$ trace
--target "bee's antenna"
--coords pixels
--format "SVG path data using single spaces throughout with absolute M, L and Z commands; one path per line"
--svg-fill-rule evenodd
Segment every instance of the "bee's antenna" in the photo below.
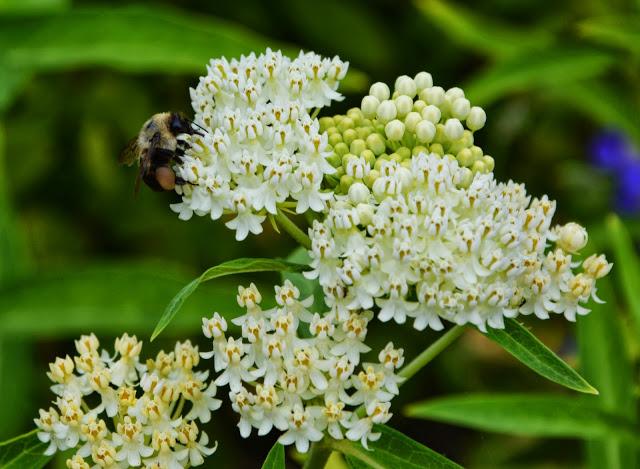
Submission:
M 199 128 L 205 132 L 208 132 L 207 129 L 204 128 L 195 122 L 190 120 L 188 121 L 193 125 L 194 125 Z

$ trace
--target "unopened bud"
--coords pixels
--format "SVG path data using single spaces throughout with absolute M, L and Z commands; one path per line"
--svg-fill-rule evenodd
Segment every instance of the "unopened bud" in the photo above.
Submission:
M 571 253 L 576 253 L 586 246 L 588 239 L 588 234 L 585 228 L 578 224 L 573 222 L 571 222 L 558 228 L 557 231 L 557 237 L 556 244 L 565 251 Z
M 611 271 L 613 264 L 607 262 L 605 255 L 598 255 L 594 254 L 584 260 L 582 266 L 586 274 L 594 278 L 595 279 L 599 279 L 607 275 Z
M 405 127 L 404 123 L 397 119 L 395 119 L 387 123 L 385 127 L 385 133 L 388 139 L 392 141 L 397 141 L 401 140 L 404 135 Z
M 357 204 L 365 203 L 369 201 L 370 194 L 370 190 L 364 183 L 360 182 L 355 182 L 348 188 L 348 196 L 352 203 Z
M 394 100 L 398 116 L 402 118 L 408 114 L 412 110 L 413 106 L 413 100 L 409 96 L 405 95 L 400 95 Z
M 445 98 L 445 92 L 443 88 L 438 86 L 434 86 L 432 87 L 423 89 L 420 93 L 419 98 L 429 104 L 437 106 L 441 104 Z
M 384 83 L 380 82 L 376 82 L 370 87 L 369 94 L 377 98 L 379 102 L 389 99 L 390 95 L 390 91 L 388 86 Z
M 433 105 L 429 105 L 424 107 L 421 112 L 421 116 L 425 119 L 431 122 L 435 125 L 440 121 L 441 117 L 441 111 L 437 106 Z
M 446 121 L 444 129 L 445 136 L 450 140 L 454 141 L 459 139 L 463 136 L 464 128 L 461 122 L 457 119 L 451 118 Z
M 381 122 L 386 124 L 396 118 L 397 114 L 397 110 L 395 105 L 393 101 L 389 100 L 384 100 L 379 105 L 376 113 L 377 117 Z
M 396 79 L 395 85 L 395 89 L 399 94 L 407 96 L 411 99 L 416 96 L 417 88 L 415 83 L 413 79 L 406 75 L 402 75 Z
M 473 131 L 478 130 L 485 126 L 486 120 L 486 115 L 484 110 L 480 107 L 474 106 L 470 110 L 468 115 L 466 119 L 466 124 L 469 129 Z
M 417 112 L 409 112 L 406 116 L 404 120 L 405 125 L 407 130 L 410 132 L 414 132 L 417 124 L 422 120 L 422 119 L 421 115 Z
M 362 112 L 366 118 L 372 118 L 376 116 L 377 109 L 381 102 L 375 96 L 371 95 L 367 95 L 362 99 L 361 106 Z
M 469 114 L 470 110 L 470 103 L 468 99 L 464 98 L 458 98 L 454 100 L 451 106 L 451 115 L 456 118 L 460 120 L 465 120 Z
M 415 130 L 416 136 L 419 141 L 423 143 L 428 143 L 432 141 L 435 136 L 436 132 L 436 128 L 435 128 L 434 124 L 427 120 L 421 120 L 416 126 Z
M 420 72 L 414 77 L 414 81 L 418 92 L 422 91 L 423 89 L 432 87 L 433 83 L 432 76 L 427 72 Z

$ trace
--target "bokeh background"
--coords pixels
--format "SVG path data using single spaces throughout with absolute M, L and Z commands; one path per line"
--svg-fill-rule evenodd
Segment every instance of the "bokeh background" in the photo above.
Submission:
M 186 337 L 207 347 L 200 334 L 200 317 L 216 311 L 234 314 L 236 284 L 253 280 L 264 286 L 263 297 L 277 277 L 228 278 L 202 286 L 158 340 L 148 344 L 148 337 L 168 301 L 188 281 L 207 267 L 238 256 L 286 256 L 296 246 L 288 237 L 270 231 L 237 244 L 231 231 L 202 217 L 183 223 L 167 207 L 177 196 L 143 191 L 134 199 L 135 168 L 118 167 L 117 155 L 150 114 L 167 110 L 190 111 L 188 87 L 195 85 L 209 58 L 279 47 L 292 55 L 301 48 L 350 61 L 352 69 L 342 89 L 347 98 L 330 109 L 336 114 L 358 104 L 373 80 L 392 83 L 397 75 L 429 71 L 438 86 L 462 86 L 472 103 L 486 108 L 489 123 L 477 136 L 480 145 L 495 158 L 497 178 L 526 182 L 529 192 L 558 200 L 557 222 L 575 220 L 589 227 L 593 249 L 603 250 L 618 263 L 610 280 L 603 281 L 600 293 L 608 302 L 575 325 L 559 320 L 527 322 L 539 338 L 576 367 L 601 391 L 600 402 L 608 409 L 627 417 L 636 415 L 639 301 L 636 297 L 640 276 L 633 243 L 640 237 L 640 156 L 636 147 L 640 135 L 640 4 L 637 0 L 525 1 L 446 2 L 441 0 L 328 0 L 309 2 L 293 0 L 213 2 L 194 0 L 130 3 L 57 0 L 0 0 L 0 441 L 30 429 L 38 408 L 48 406 L 47 362 L 70 351 L 73 338 L 93 330 L 110 349 L 115 336 L 127 330 L 144 340 L 147 355 Z M 621 467 L 635 467 L 634 451 L 615 442 L 539 439 L 490 434 L 402 417 L 404 404 L 434 396 L 471 391 L 565 392 L 527 369 L 471 330 L 403 389 L 390 424 L 464 466 L 483 468 L 613 467 L 606 461 L 617 460 Z M 243 441 L 233 430 L 237 419 L 225 405 L 207 431 L 221 444 L 209 467 L 259 467 L 276 436 Z M 410 358 L 438 336 L 377 323 L 370 328 L 374 344 L 403 339 Z

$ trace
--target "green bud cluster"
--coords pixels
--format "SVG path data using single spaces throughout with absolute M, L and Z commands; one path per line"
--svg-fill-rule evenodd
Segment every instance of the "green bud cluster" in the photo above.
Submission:
M 402 76 L 396 80 L 393 93 L 385 83 L 373 83 L 368 96 L 364 97 L 360 108 L 353 108 L 344 114 L 319 119 L 321 132 L 327 132 L 332 154 L 327 160 L 337 169 L 335 174 L 326 177 L 326 184 L 338 193 L 347 193 L 353 182 L 362 182 L 371 188 L 379 173 L 381 162 L 392 159 L 405 166 L 410 167 L 411 156 L 421 153 L 434 153 L 444 157 L 456 159 L 460 165 L 469 169 L 469 182 L 475 172 L 492 172 L 495 160 L 474 143 L 474 132 L 484 126 L 486 119 L 485 112 L 479 107 L 471 105 L 460 88 L 445 89 L 433 85 L 431 75 L 422 71 L 413 78 Z M 349 164 L 353 168 L 355 159 L 364 159 L 369 166 L 368 170 L 356 172 L 359 177 L 349 174 Z

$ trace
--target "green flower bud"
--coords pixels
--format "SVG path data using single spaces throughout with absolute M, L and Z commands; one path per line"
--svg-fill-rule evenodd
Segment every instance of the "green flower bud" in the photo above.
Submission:
M 459 98 L 464 98 L 465 96 L 464 92 L 461 88 L 457 87 L 452 87 L 446 91 L 445 96 L 447 98 L 452 102 Z
M 361 123 L 361 127 L 369 127 L 373 128 L 373 122 L 368 118 L 364 118 Z
M 334 152 L 329 156 L 327 157 L 327 161 L 335 168 L 339 167 L 342 163 L 342 157 Z
M 411 160 L 407 159 L 405 160 L 404 160 L 399 164 L 403 167 L 410 170 L 412 165 L 412 164 Z
M 334 146 L 343 141 L 342 135 L 339 133 L 332 133 L 334 134 L 330 134 L 328 140 L 331 145 Z
M 395 119 L 397 115 L 397 110 L 395 105 L 393 101 L 389 100 L 384 100 L 386 101 L 382 101 L 378 107 L 376 115 L 381 122 L 385 124 Z
M 376 156 L 380 155 L 385 152 L 386 146 L 384 140 L 380 135 L 376 133 L 371 133 L 366 139 L 366 145 Z
M 365 141 L 361 139 L 357 139 L 350 143 L 350 153 L 354 154 L 355 155 L 359 155 L 367 148 L 366 145 Z
M 340 133 L 337 127 L 336 126 L 332 126 L 330 127 L 329 127 L 325 130 L 328 135 L 337 134 L 335 133 Z
M 349 152 L 349 148 L 346 144 L 342 142 L 337 144 L 334 147 L 334 151 L 337 155 L 341 157 Z
M 385 129 L 385 133 L 388 139 L 392 141 L 400 141 L 404 135 L 405 127 L 404 123 L 397 119 L 394 119 L 386 124 Z
M 422 110 L 428 105 L 422 100 L 418 100 L 414 102 L 413 107 L 413 111 L 420 113 L 422 112 Z
M 429 121 L 434 124 L 438 124 L 441 118 L 441 111 L 437 106 L 433 105 L 427 105 L 422 109 L 421 114 L 422 118 Z
M 422 119 L 421 115 L 417 112 L 412 112 L 408 113 L 404 120 L 405 125 L 407 130 L 410 132 L 415 132 L 416 125 L 422 120 Z
M 320 129 L 321 132 L 327 131 L 326 130 L 331 127 L 334 127 L 335 125 L 334 121 L 332 117 L 323 117 L 319 119 Z
M 418 145 L 420 146 L 414 146 L 412 150 L 412 155 L 414 156 L 418 155 L 422 153 L 428 154 L 429 152 L 428 148 L 427 148 L 424 146 Z
M 461 166 L 468 167 L 469 167 L 473 164 L 475 160 L 471 151 L 469 148 L 465 148 L 458 152 L 456 158 L 458 162 Z
M 360 182 L 353 182 L 348 189 L 348 194 L 349 198 L 353 203 L 358 204 L 368 202 L 371 193 L 368 187 L 364 183 Z
M 375 121 L 374 129 L 375 131 L 376 132 L 382 136 L 383 134 L 384 136 L 384 130 L 385 124 L 381 123 L 382 122 Z
M 431 74 L 423 71 L 415 75 L 414 80 L 418 92 L 419 92 L 425 89 L 433 86 L 433 82 Z
M 485 126 L 486 120 L 486 114 L 484 110 L 479 107 L 475 106 L 471 108 L 466 120 L 466 124 L 469 129 L 474 131 L 478 130 Z
M 359 127 L 355 129 L 357 134 L 358 138 L 364 140 L 373 132 L 373 127 L 371 126 L 367 126 L 365 127 Z
M 380 171 L 383 163 L 389 160 L 388 158 L 377 158 L 374 164 L 373 169 L 377 171 Z
M 455 118 L 461 120 L 465 120 L 469 114 L 471 106 L 469 100 L 462 97 L 455 99 L 451 105 L 451 115 Z
M 479 147 L 474 145 L 470 148 L 472 152 L 474 159 L 474 160 L 478 160 L 482 158 L 484 154 L 482 149 Z
M 363 113 L 360 108 L 355 107 L 350 109 L 349 109 L 347 113 L 347 117 L 351 118 L 356 123 L 364 119 L 364 117 Z
M 361 224 L 366 225 L 370 224 L 373 218 L 375 211 L 374 206 L 369 203 L 361 203 L 356 206 L 357 213 Z
M 376 97 L 371 95 L 367 95 L 362 99 L 361 106 L 362 111 L 363 115 L 367 118 L 372 118 L 376 116 L 377 109 L 380 104 L 380 102 Z
M 338 166 L 336 169 L 336 174 L 335 172 L 333 176 L 334 176 L 338 179 L 345 175 L 345 168 L 342 166 Z
M 366 149 L 359 155 L 364 158 L 370 166 L 374 165 L 376 161 L 376 158 L 374 154 L 371 150 L 367 149 Z
M 433 123 L 427 120 L 422 120 L 416 125 L 415 129 L 415 133 L 418 140 L 423 143 L 427 143 L 431 142 L 434 138 L 436 134 L 436 128 Z
M 457 140 L 461 138 L 463 134 L 464 128 L 462 124 L 459 120 L 454 118 L 449 118 L 445 123 L 444 131 L 445 135 L 448 140 L 453 141 Z
M 481 160 L 479 160 L 474 162 L 471 168 L 471 170 L 475 173 L 483 173 L 487 171 L 487 167 L 485 163 Z
M 333 116 L 334 124 L 336 127 L 340 123 L 345 116 L 343 115 L 335 115 L 336 116 Z
M 405 147 L 401 147 L 397 149 L 395 153 L 397 153 L 401 158 L 403 160 L 407 159 L 411 157 L 411 151 L 409 148 Z
M 413 79 L 406 75 L 402 75 L 397 78 L 395 82 L 395 89 L 399 94 L 407 96 L 411 99 L 415 97 L 417 92 L 416 84 Z
M 405 95 L 399 95 L 394 101 L 396 108 L 398 117 L 402 118 L 408 114 L 412 110 L 413 106 L 413 100 L 409 96 Z
M 371 189 L 375 181 L 380 175 L 380 174 L 379 170 L 375 169 L 374 169 L 369 172 L 369 173 L 364 179 L 365 184 Z
M 402 161 L 402 157 L 397 153 L 395 152 L 389 155 L 389 159 L 398 163 L 399 163 Z
M 339 185 L 341 192 L 346 193 L 348 192 L 349 188 L 353 183 L 355 179 L 351 176 L 347 175 L 343 175 L 340 179 L 340 185 Z
M 343 132 L 343 142 L 349 145 L 358 137 L 356 132 L 354 129 L 350 128 Z
M 431 144 L 429 148 L 430 153 L 435 153 L 441 156 L 444 155 L 444 150 L 441 144 L 439 143 L 433 143 L 435 144 Z
M 462 168 L 460 181 L 458 182 L 459 187 L 464 188 L 468 188 L 473 180 L 474 172 L 468 168 Z
M 490 172 L 494 170 L 495 165 L 495 161 L 492 157 L 488 155 L 484 155 L 481 160 L 486 166 L 487 173 L 488 172 Z
M 386 100 L 388 100 L 390 96 L 390 92 L 389 88 L 386 84 L 381 82 L 378 82 L 371 85 L 369 92 L 369 94 L 377 98 L 379 102 Z
M 443 88 L 438 86 L 434 86 L 429 88 L 423 89 L 420 93 L 419 98 L 427 103 L 433 105 L 438 106 L 442 104 L 445 98 L 445 92 Z
M 337 126 L 340 131 L 344 133 L 345 131 L 349 129 L 353 129 L 355 126 L 354 120 L 349 117 L 344 117 L 341 121 Z

